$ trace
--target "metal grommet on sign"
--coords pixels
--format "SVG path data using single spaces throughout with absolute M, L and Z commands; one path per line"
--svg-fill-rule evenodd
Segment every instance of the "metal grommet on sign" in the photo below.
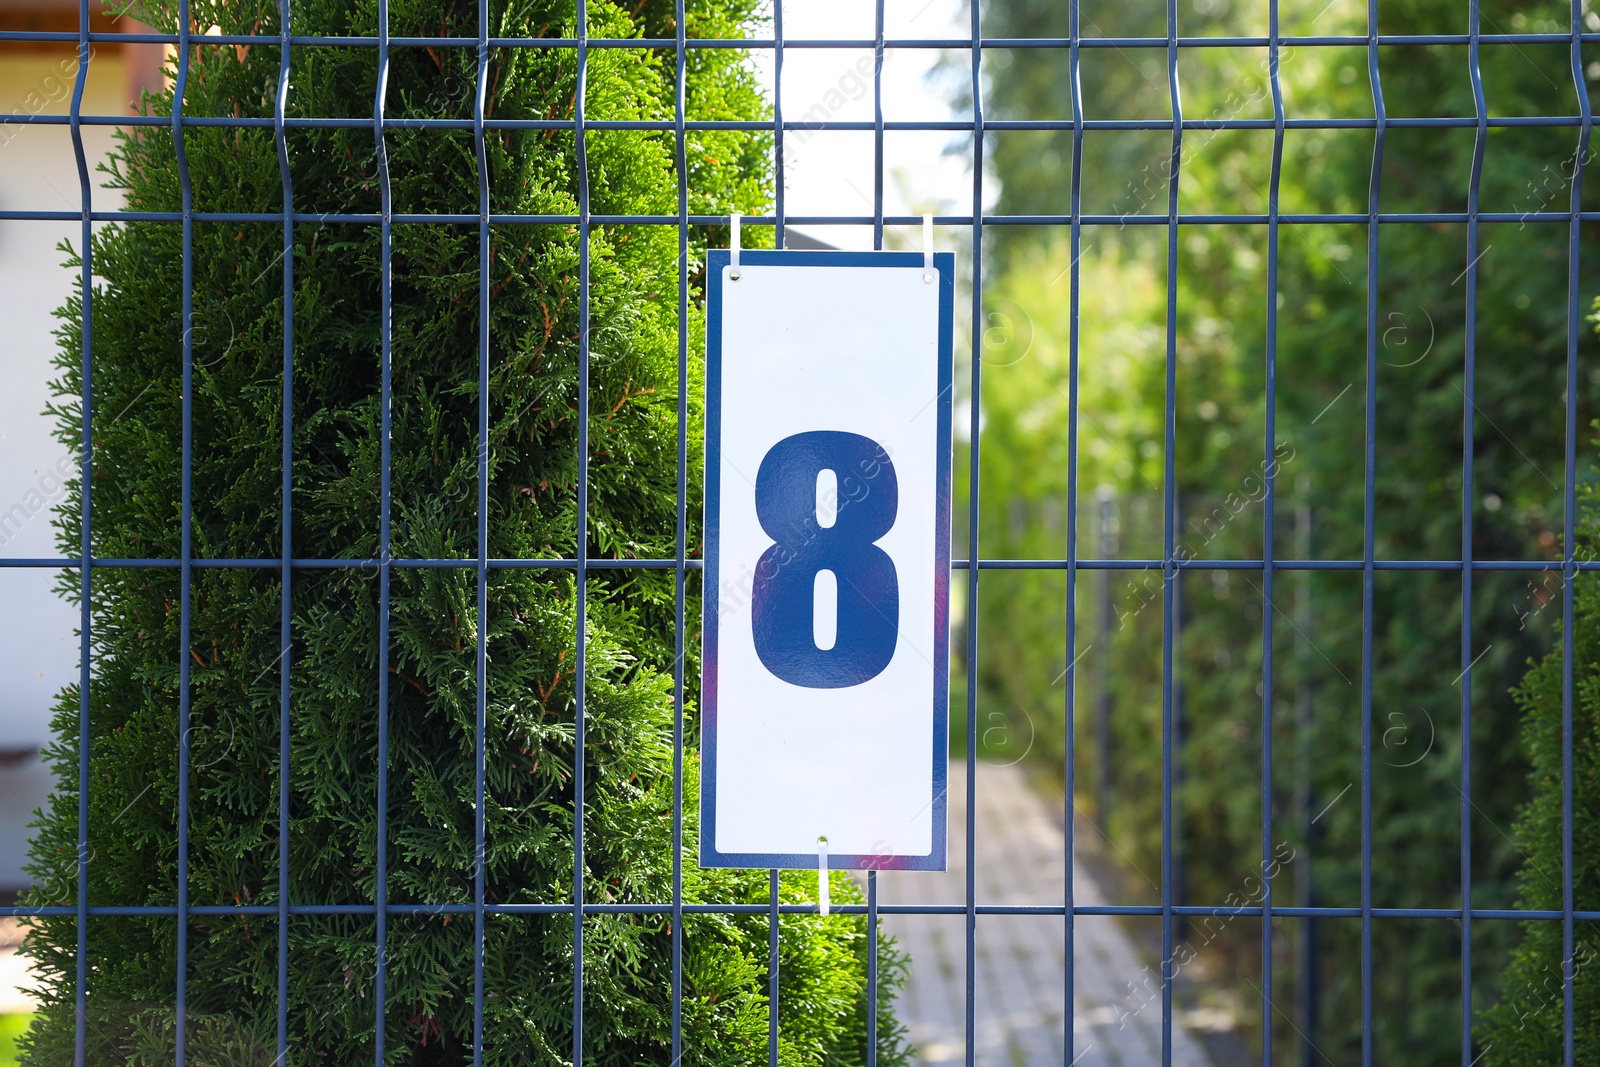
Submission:
M 933 215 L 926 212 L 923 216 L 923 242 L 924 264 L 923 281 L 932 284 L 937 278 L 934 263 L 933 238 Z
M 830 891 L 828 875 L 828 839 L 824 836 L 818 836 L 818 895 L 819 915 L 828 916 L 830 909 Z
M 731 233 L 730 240 L 730 280 L 737 281 L 741 278 L 740 249 L 740 238 L 741 214 L 734 211 L 730 216 Z

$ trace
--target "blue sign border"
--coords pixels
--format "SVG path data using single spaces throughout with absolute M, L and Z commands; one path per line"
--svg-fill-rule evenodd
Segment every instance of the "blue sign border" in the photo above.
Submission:
M 702 596 L 702 742 L 699 864 L 703 868 L 816 869 L 818 854 L 721 852 L 716 849 L 717 670 L 720 484 L 721 408 L 721 336 L 723 270 L 731 262 L 728 249 L 709 250 L 707 274 L 704 553 Z M 947 854 L 949 597 L 951 516 L 951 445 L 953 366 L 954 252 L 936 252 L 933 258 L 939 286 L 939 321 L 937 423 L 938 469 L 937 473 L 935 551 L 933 769 L 931 802 L 933 848 L 928 855 L 828 854 L 829 869 L 946 870 Z M 741 251 L 741 265 L 922 268 L 925 262 L 921 252 L 754 250 Z

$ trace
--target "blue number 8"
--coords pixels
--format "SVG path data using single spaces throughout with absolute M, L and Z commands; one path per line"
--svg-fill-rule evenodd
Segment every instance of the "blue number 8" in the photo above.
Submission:
M 806 688 L 841 688 L 862 684 L 884 671 L 894 655 L 898 633 L 898 579 L 892 558 L 874 543 L 892 528 L 898 511 L 898 487 L 894 467 L 883 447 L 865 436 L 839 431 L 814 431 L 786 437 L 771 448 L 761 462 L 755 484 L 755 507 L 761 527 L 775 541 L 758 562 L 752 588 L 752 621 L 755 650 L 765 667 L 780 679 Z M 837 586 L 837 636 L 831 649 L 818 648 L 814 634 L 815 591 L 818 572 L 831 571 Z M 822 470 L 832 470 L 839 488 L 834 524 L 823 528 L 817 520 L 817 479 Z

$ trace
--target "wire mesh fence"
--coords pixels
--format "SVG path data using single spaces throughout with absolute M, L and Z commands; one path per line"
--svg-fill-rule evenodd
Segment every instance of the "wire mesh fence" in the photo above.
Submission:
M 934 221 L 969 260 L 965 557 L 955 562 L 967 604 L 980 598 L 980 578 L 993 571 L 1034 571 L 1059 581 L 1066 652 L 1061 775 L 1069 798 L 1079 790 L 1080 744 L 1098 750 L 1092 790 L 1103 810 L 1114 759 L 1105 679 L 1095 684 L 1092 664 L 1078 665 L 1083 631 L 1108 631 L 1111 577 L 1148 577 L 1152 619 L 1159 619 L 1161 864 L 1158 903 L 1128 904 L 1077 900 L 1069 862 L 1059 904 L 988 903 L 979 896 L 976 760 L 968 759 L 964 781 L 965 898 L 960 904 L 880 904 L 876 872 L 868 872 L 862 901 L 833 910 L 866 917 L 865 1062 L 880 1055 L 877 929 L 886 914 L 946 916 L 963 924 L 966 1062 L 975 1063 L 978 920 L 1058 918 L 1064 943 L 1063 1063 L 1079 1063 L 1073 969 L 1078 919 L 1107 915 L 1159 924 L 1161 1063 L 1172 1063 L 1183 923 L 1219 917 L 1259 920 L 1262 1061 L 1271 1063 L 1284 1017 L 1273 1003 L 1276 919 L 1360 924 L 1360 1063 L 1373 1063 L 1373 929 L 1378 923 L 1422 920 L 1460 929 L 1461 1063 L 1474 1062 L 1473 923 L 1524 920 L 1557 924 L 1561 932 L 1564 1063 L 1574 1064 L 1575 931 L 1600 913 L 1580 908 L 1573 889 L 1573 591 L 1580 574 L 1598 567 L 1577 551 L 1581 231 L 1600 211 L 1583 210 L 1591 113 L 1583 49 L 1600 43 L 1579 0 L 1561 32 L 1483 33 L 1477 0 L 1461 5 L 1462 33 L 1386 35 L 1370 0 L 1365 35 L 1282 35 L 1276 0 L 1264 36 L 1187 36 L 1176 0 L 1167 0 L 1165 37 L 1107 37 L 1081 34 L 1078 1 L 1062 37 L 984 37 L 984 9 L 972 8 L 966 38 L 889 38 L 883 0 L 875 5 L 875 35 L 859 39 L 787 39 L 783 3 L 729 33 L 696 37 L 694 4 L 679 0 L 637 35 L 591 32 L 601 4 L 558 11 L 548 36 L 498 36 L 500 6 L 479 0 L 475 11 L 454 11 L 444 27 L 476 33 L 391 34 L 391 0 L 351 11 L 340 29 L 324 9 L 287 1 L 242 15 L 183 0 L 172 11 L 173 32 L 112 33 L 89 0 L 80 0 L 75 29 L 0 30 L 0 49 L 75 47 L 70 107 L 64 116 L 25 108 L 3 120 L 7 130 L 56 126 L 69 134 L 79 177 L 80 207 L 6 206 L 0 220 L 79 224 L 78 512 L 67 519 L 76 556 L 7 558 L 0 565 L 70 572 L 79 607 L 74 882 L 56 893 L 60 903 L 16 905 L 10 915 L 71 924 L 74 1062 L 94 1062 L 92 939 L 120 919 L 169 922 L 175 989 L 169 1034 L 177 1064 L 198 1062 L 188 1047 L 197 1007 L 189 997 L 195 924 L 262 922 L 274 929 L 271 1063 L 296 1063 L 299 1020 L 290 1018 L 297 961 L 286 933 L 298 920 L 370 920 L 372 1001 L 368 1005 L 374 1063 L 395 1062 L 387 984 L 397 918 L 470 924 L 470 1016 L 465 1062 L 493 1062 L 497 985 L 512 981 L 487 950 L 499 919 L 512 916 L 567 927 L 570 1047 L 554 1050 L 574 1063 L 596 1061 L 588 993 L 608 977 L 586 971 L 585 939 L 608 936 L 593 921 L 610 915 L 665 919 L 669 1024 L 662 1058 L 676 1062 L 699 1054 L 684 1045 L 685 938 L 696 916 L 745 917 L 766 924 L 767 1060 L 779 1064 L 784 918 L 815 913 L 816 905 L 783 895 L 778 871 L 768 872 L 762 901 L 685 892 L 685 800 L 693 792 L 698 476 L 694 445 L 696 249 L 718 238 L 730 211 L 696 186 L 706 164 L 696 138 L 722 134 L 770 137 L 770 207 L 743 216 L 751 231 L 766 227 L 780 249 L 791 226 L 867 226 L 882 249 L 887 228 L 921 222 L 885 212 L 885 136 L 898 133 L 959 135 L 972 164 L 967 210 Z M 1374 903 L 1371 878 L 1374 747 L 1383 729 L 1373 706 L 1374 585 L 1384 572 L 1455 572 L 1460 578 L 1460 712 L 1472 714 L 1474 579 L 1490 571 L 1556 573 L 1560 583 L 1563 768 L 1559 910 L 1473 907 L 1471 729 L 1460 738 L 1461 879 L 1460 903 L 1388 908 Z M 1316 559 L 1307 551 L 1284 557 L 1281 525 L 1295 505 L 1278 485 L 1277 260 L 1286 227 L 1350 226 L 1363 231 L 1369 280 L 1380 275 L 1380 232 L 1393 227 L 1465 227 L 1464 483 L 1459 557 L 1380 559 L 1375 534 L 1377 368 L 1387 323 L 1369 283 L 1365 319 L 1364 515 L 1358 558 Z M 1279 900 L 1270 876 L 1253 903 L 1189 902 L 1184 891 L 1173 795 L 1181 787 L 1182 691 L 1174 668 L 1182 638 L 1181 580 L 1191 574 L 1244 572 L 1260 585 L 1261 870 L 1275 869 L 1274 656 L 1293 621 L 1298 578 L 1327 571 L 1360 576 L 1361 899 L 1356 907 Z M 1563 524 L 1560 560 L 1479 558 L 1473 535 L 1472 479 L 1477 268 L 1495 225 L 1546 227 L 1562 234 L 1567 276 Z M 1070 396 L 1059 555 L 1050 558 L 985 557 L 980 531 L 986 233 L 1005 227 L 1060 228 L 1070 245 Z M 1260 227 L 1265 233 L 1264 435 L 1257 558 L 1224 558 L 1193 550 L 1178 495 L 1179 244 L 1187 231 L 1206 226 Z M 176 578 L 175 835 L 172 903 L 98 903 L 90 890 L 100 827 L 92 804 L 100 589 L 156 571 Z M 276 761 L 254 769 L 271 780 L 273 813 L 262 833 L 277 849 L 269 903 L 191 899 L 196 732 L 205 729 L 192 705 L 206 656 L 195 649 L 193 592 L 207 572 L 248 572 L 261 590 L 277 586 Z M 97 442 L 121 413 L 101 392 L 95 355 L 98 232 L 107 225 L 174 229 L 184 277 L 176 301 L 181 446 L 173 500 L 174 552 L 133 557 L 106 554 L 94 500 L 116 472 L 97 468 Z M 570 860 L 566 896 L 511 903 L 492 884 L 489 828 L 497 773 L 490 745 L 495 583 L 517 573 L 570 575 Z M 198 539 L 208 502 L 195 494 L 197 366 L 203 367 L 207 312 L 194 280 L 211 234 L 276 229 L 281 252 L 245 285 L 280 285 L 276 544 L 253 554 L 214 554 Z M 396 891 L 391 813 L 402 802 L 391 772 L 395 590 L 451 572 L 470 579 L 462 609 L 480 622 L 470 651 L 471 899 L 427 899 L 411 881 Z M 356 879 L 364 899 L 337 903 L 293 899 L 296 710 L 302 622 L 295 597 L 332 573 L 369 580 L 376 621 L 375 659 L 360 664 L 376 689 L 369 723 L 376 819 L 370 868 Z M 534 227 L 575 233 L 572 258 L 555 272 L 569 279 L 575 313 L 571 501 L 564 540 L 551 536 L 542 552 L 495 556 L 492 455 L 500 402 L 495 335 L 499 234 Z M 377 299 L 375 531 L 342 551 L 305 556 L 296 533 L 306 511 L 297 479 L 297 315 L 317 315 L 296 283 L 312 235 L 376 229 L 376 260 L 363 266 Z M 648 901 L 600 897 L 587 872 L 597 845 L 586 802 L 594 789 L 591 644 L 595 592 L 651 577 L 668 580 L 647 623 L 670 654 L 669 892 Z M 1165 242 L 1164 491 L 1125 513 L 1121 552 L 1113 535 L 1112 503 L 1078 480 L 1078 328 L 1083 237 L 1095 228 L 1148 228 Z M 613 465 L 608 425 L 596 425 L 595 233 L 670 232 L 675 242 L 675 375 L 669 525 L 646 535 L 595 522 L 595 465 Z M 392 452 L 397 348 L 421 343 L 409 324 L 400 336 L 407 271 L 424 269 L 407 234 L 423 228 L 447 229 L 476 262 L 469 285 L 454 295 L 471 308 L 475 376 L 463 387 L 473 409 L 474 482 L 457 486 L 465 541 L 429 554 L 396 552 L 396 504 L 408 468 Z M 1367 131 L 1374 157 L 1364 213 L 1279 211 L 1284 139 L 1290 130 Z M 871 135 L 874 158 L 872 212 L 793 215 L 785 210 L 785 139 L 835 131 Z M 1393 130 L 1468 130 L 1476 138 L 1465 211 L 1384 211 L 1384 145 Z M 1180 209 L 1186 138 L 1228 131 L 1260 131 L 1273 139 L 1265 212 L 1194 212 Z M 1567 203 L 1541 202 L 1533 210 L 1480 210 L 1480 179 L 1490 130 L 1551 127 L 1571 134 Z M 985 184 L 991 137 L 1029 131 L 1070 135 L 1071 157 L 1062 162 L 1060 212 L 993 214 Z M 1401 45 L 1459 49 L 1473 89 L 1472 115 L 1390 117 L 1385 108 L 1379 50 Z M 96 126 L 164 136 L 173 156 L 176 207 L 106 206 L 85 135 Z M 1313 118 L 1288 114 L 1279 74 L 1288 49 L 1358 49 L 1365 56 L 1374 116 Z M 1501 116 L 1490 111 L 1477 59 L 1485 50 L 1538 46 L 1563 49 L 1574 92 L 1572 113 Z M 1264 54 L 1273 117 L 1189 116 L 1178 76 L 1191 49 L 1231 49 Z M 1125 211 L 1085 213 L 1083 181 L 1086 137 L 1143 130 L 1170 140 L 1152 193 Z M 785 57 L 812 49 L 870 53 L 871 121 L 786 109 L 782 91 Z M 1161 56 L 1171 113 L 1165 118 L 1104 118 L 1088 114 L 1079 88 L 1083 57 L 1098 50 Z M 886 58 L 909 48 L 960 55 L 970 116 L 906 121 L 885 113 L 883 71 Z M 98 49 L 133 44 L 169 50 L 171 112 L 84 113 L 84 95 Z M 1071 89 L 1072 115 L 1056 119 L 989 116 L 985 58 L 1001 51 L 1048 50 Z M 276 179 L 278 204 L 212 211 L 215 188 L 196 186 L 186 146 L 226 134 L 268 143 L 277 173 L 237 176 L 256 193 Z M 771 55 L 770 119 L 694 117 L 690 104 L 698 57 Z M 494 169 L 509 165 L 500 137 L 564 138 L 576 158 L 569 205 L 556 196 L 540 212 L 501 196 Z M 604 211 L 608 196 L 606 138 L 627 132 L 663 139 L 663 208 Z M 612 52 L 642 53 L 670 72 L 670 116 L 591 117 Z M 569 109 L 537 116 L 492 113 L 505 55 L 550 55 L 573 82 Z M 276 67 L 269 99 L 227 113 L 188 113 L 197 80 L 216 75 L 202 56 L 228 49 Z M 303 63 L 358 63 L 373 76 L 369 115 L 317 112 L 319 102 L 295 99 Z M 449 210 L 405 210 L 423 202 L 390 164 L 398 151 L 456 152 L 466 175 Z M 369 139 L 374 169 L 354 196 L 294 179 L 300 155 Z M 980 628 L 970 610 L 960 635 L 965 657 L 965 751 L 979 752 Z M 440 72 L 434 101 L 394 100 L 391 71 L 432 56 Z M 471 78 L 448 82 L 439 53 L 467 56 Z M 1091 737 L 1079 739 L 1080 693 L 1093 693 Z M 1067 857 L 1077 853 L 1070 803 L 1061 827 Z M 668 545 L 668 553 L 635 553 L 633 542 Z

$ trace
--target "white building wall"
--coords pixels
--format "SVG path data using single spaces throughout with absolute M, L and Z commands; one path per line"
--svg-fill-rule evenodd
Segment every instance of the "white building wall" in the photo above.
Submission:
M 42 413 L 50 398 L 57 321 L 53 315 L 75 284 L 77 273 L 64 268 L 58 245 L 63 239 L 79 244 L 80 223 L 0 220 L 0 558 L 59 556 L 51 520 L 65 495 L 57 472 L 77 469 L 77 454 L 52 439 L 52 421 Z M 77 609 L 52 592 L 60 571 L 0 567 L 0 894 L 25 886 L 22 868 L 32 811 L 43 803 L 52 780 L 33 752 L 48 739 L 54 695 L 77 678 L 78 668 Z M 0 209 L 81 211 L 80 186 L 70 137 L 65 127 L 30 127 L 3 119 L 16 114 L 66 114 L 77 66 L 76 55 L 59 51 L 18 52 L 8 49 L 0 58 Z M 122 54 L 107 48 L 93 58 L 83 109 L 86 114 L 126 114 L 127 80 Z M 113 142 L 111 127 L 85 127 L 85 144 L 92 163 L 104 157 Z M 105 176 L 95 173 L 94 207 L 120 207 L 121 194 L 97 188 Z

